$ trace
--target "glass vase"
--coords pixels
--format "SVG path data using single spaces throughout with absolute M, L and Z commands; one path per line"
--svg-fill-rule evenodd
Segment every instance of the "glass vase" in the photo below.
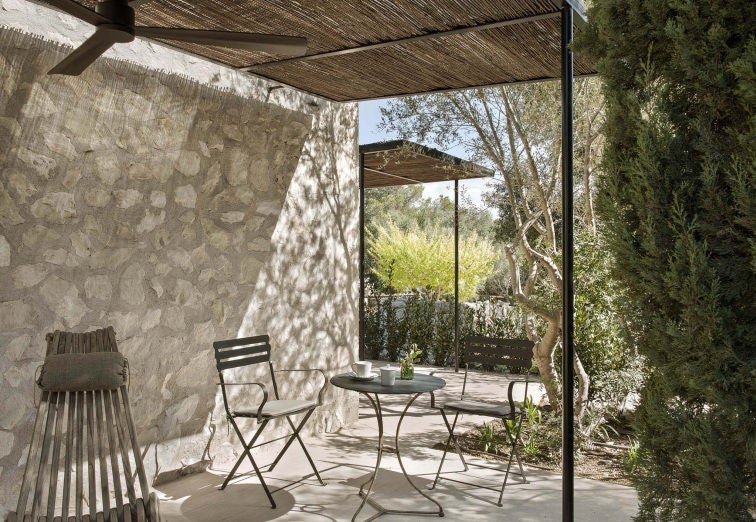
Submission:
M 403 380 L 412 380 L 414 377 L 414 364 L 402 364 L 400 370 L 400 378 Z

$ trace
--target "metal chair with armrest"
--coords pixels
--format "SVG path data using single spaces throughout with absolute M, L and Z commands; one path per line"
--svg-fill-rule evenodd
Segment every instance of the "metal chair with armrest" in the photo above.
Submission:
M 510 443 L 510 453 L 503 483 L 500 490 L 481 485 L 476 486 L 499 492 L 498 506 L 502 505 L 503 493 L 509 477 L 513 459 L 516 459 L 522 484 L 526 481 L 517 446 L 520 439 L 520 431 L 526 412 L 524 405 L 514 400 L 513 393 L 515 384 L 525 384 L 524 396 L 527 397 L 530 369 L 532 365 L 533 342 L 527 340 L 495 338 L 476 336 L 466 338 L 464 355 L 465 369 L 461 395 L 459 400 L 446 401 L 442 404 L 437 404 L 435 396 L 431 392 L 431 407 L 439 410 L 449 433 L 436 477 L 431 488 L 435 487 L 439 481 L 445 459 L 452 442 L 467 472 L 469 468 L 463 456 L 455 431 L 460 414 L 472 414 L 501 420 Z M 488 367 L 502 365 L 511 369 L 525 369 L 524 378 L 511 379 L 508 386 L 507 403 L 472 400 L 465 399 L 465 394 L 470 364 L 478 364 Z M 454 413 L 453 422 L 449 422 L 447 413 Z M 471 485 L 476 485 L 446 477 L 446 479 Z M 506 421 L 514 422 L 511 426 Z
M 293 432 L 267 471 L 274 469 L 295 439 L 298 441 L 320 484 L 325 485 L 299 433 L 316 408 L 322 404 L 324 392 L 328 382 L 325 372 L 321 369 L 295 369 L 275 370 L 270 359 L 271 349 L 268 334 L 244 338 L 215 341 L 213 345 L 223 400 L 227 418 L 242 443 L 244 450 L 222 484 L 221 490 L 225 488 L 233 477 L 244 458 L 248 457 L 264 489 L 273 509 L 277 506 L 258 466 L 251 453 L 255 443 L 269 422 L 274 419 L 285 418 Z M 323 378 L 323 384 L 319 390 L 316 400 L 281 400 L 275 374 L 289 372 L 319 372 Z M 267 388 L 264 383 L 256 382 L 231 383 L 225 381 L 223 374 L 224 370 L 254 365 L 266 362 L 269 367 L 275 400 L 270 400 Z M 232 409 L 229 404 L 226 386 L 247 386 L 250 385 L 260 387 L 263 400 L 257 405 Z M 238 418 L 254 418 L 260 423 L 257 430 L 247 444 L 236 420 Z M 305 414 L 297 427 L 291 420 L 292 415 Z

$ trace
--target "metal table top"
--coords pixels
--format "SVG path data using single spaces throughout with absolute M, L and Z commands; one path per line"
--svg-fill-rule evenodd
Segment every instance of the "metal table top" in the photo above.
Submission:
M 402 380 L 397 377 L 394 386 L 385 386 L 381 384 L 380 375 L 371 381 L 359 381 L 352 378 L 349 373 L 336 375 L 330 379 L 331 384 L 337 387 L 345 389 L 364 393 L 387 394 L 414 394 L 434 391 L 442 388 L 446 385 L 446 381 L 438 377 L 416 373 L 413 380 Z

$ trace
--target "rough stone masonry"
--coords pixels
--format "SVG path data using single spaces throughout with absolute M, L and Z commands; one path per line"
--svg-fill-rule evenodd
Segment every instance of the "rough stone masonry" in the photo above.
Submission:
M 34 416 L 34 374 L 44 355 L 44 335 L 56 329 L 84 331 L 113 324 L 121 351 L 130 359 L 132 408 L 141 444 L 147 449 L 147 467 L 152 476 L 198 460 L 211 438 L 210 454 L 218 461 L 231 459 L 241 446 L 226 432 L 211 347 L 212 340 L 270 332 L 275 363 L 281 367 L 323 367 L 331 374 L 345 370 L 356 352 L 356 281 L 357 225 L 356 106 L 331 104 L 290 90 L 280 90 L 272 103 L 267 84 L 148 43 L 150 60 L 160 62 L 164 71 L 105 57 L 79 77 L 46 76 L 46 71 L 71 49 L 30 34 L 34 28 L 0 28 L 0 361 L 0 519 L 15 502 Z M 356 416 L 357 402 L 330 388 L 325 405 L 309 424 L 315 430 L 333 430 Z M 0 8 L 35 10 L 36 22 L 60 27 L 55 18 L 64 16 L 34 5 L 3 1 Z M 307 375 L 282 386 L 289 398 L 314 392 Z M 213 78 L 220 88 L 196 78 Z M 282 425 L 269 436 L 280 435 Z

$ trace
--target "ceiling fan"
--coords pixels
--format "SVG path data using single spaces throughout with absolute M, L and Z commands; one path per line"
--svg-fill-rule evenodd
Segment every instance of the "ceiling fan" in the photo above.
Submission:
M 306 38 L 282 35 L 176 28 L 135 26 L 134 6 L 145 3 L 145 0 L 102 0 L 97 2 L 95 12 L 73 0 L 46 0 L 48 4 L 95 26 L 95 32 L 68 56 L 47 73 L 50 74 L 79 75 L 114 44 L 131 42 L 137 36 L 264 52 L 292 56 L 300 56 L 306 54 L 307 44 Z

